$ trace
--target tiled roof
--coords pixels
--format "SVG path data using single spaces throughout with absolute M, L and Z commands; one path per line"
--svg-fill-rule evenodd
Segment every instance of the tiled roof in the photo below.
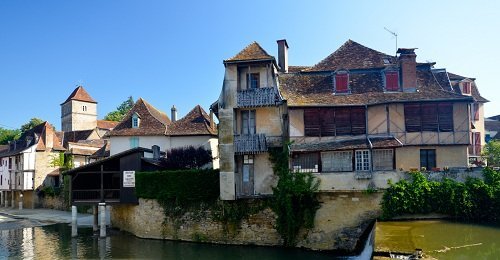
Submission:
M 469 78 L 448 72 L 448 75 L 450 79 L 452 87 L 455 92 L 459 94 L 463 94 L 462 93 L 459 86 L 459 82 L 464 79 L 468 79 L 472 81 L 471 88 L 471 95 L 474 99 L 475 100 L 473 101 L 485 103 L 490 101 L 480 95 L 479 90 L 477 86 L 474 78 Z
M 312 67 L 310 66 L 288 66 L 288 71 L 289 73 L 293 73 L 297 72 L 306 71 Z
M 345 69 L 349 70 L 354 69 L 381 68 L 391 64 L 396 64 L 396 59 L 395 57 L 372 49 L 362 45 L 352 40 L 348 40 L 338 49 L 320 62 L 307 70 L 310 71 L 334 71 L 338 69 Z M 388 63 L 384 61 L 384 59 L 388 61 Z
M 113 130 L 108 133 L 109 136 L 137 136 L 160 135 L 165 135 L 168 126 L 171 122 L 166 114 L 158 110 L 151 105 L 143 99 L 139 98 L 132 108 L 124 118 Z M 132 115 L 136 114 L 137 113 L 140 119 L 140 123 L 138 128 L 132 128 Z
M 97 128 L 106 129 L 111 130 L 119 124 L 119 122 L 106 120 L 97 120 Z
M 231 58 L 228 59 L 224 61 L 225 63 L 230 62 L 246 61 L 253 60 L 267 60 L 274 59 L 274 57 L 268 54 L 258 43 L 254 41 L 254 42 L 250 44 L 237 54 Z
M 77 142 L 81 140 L 87 140 L 94 130 L 80 130 L 76 131 L 72 131 L 64 132 L 63 138 L 64 146 L 67 147 L 67 143 L 70 142 Z
M 356 139 L 339 140 L 329 141 L 322 141 L 310 143 L 291 144 L 290 150 L 296 152 L 329 151 L 341 150 L 364 149 L 370 148 L 370 144 L 366 138 L 360 138 Z M 400 141 L 393 137 L 369 137 L 370 141 L 372 144 L 372 148 L 384 148 L 401 147 L 402 145 Z
M 75 100 L 93 103 L 97 103 L 96 101 L 92 99 L 92 98 L 82 86 L 78 86 L 62 104 L 64 104 L 71 100 Z
M 106 144 L 100 148 L 100 149 L 95 152 L 89 157 L 94 158 L 100 159 L 99 158 L 109 157 L 110 155 L 110 142 L 106 142 Z
M 351 94 L 333 94 L 333 76 L 330 72 L 318 73 L 294 73 L 282 74 L 279 76 L 281 93 L 287 101 L 289 106 L 337 106 L 364 105 L 412 101 L 465 100 L 470 100 L 470 97 L 460 95 L 451 91 L 443 90 L 430 70 L 417 70 L 417 92 L 383 92 L 383 85 L 382 72 L 379 70 L 365 70 L 360 72 L 352 71 L 349 75 L 349 85 L 351 89 Z
M 198 105 L 190 111 L 186 116 L 172 123 L 168 128 L 167 134 L 172 136 L 191 135 L 217 135 L 217 130 L 211 127 L 210 118 L 200 105 Z
M 10 149 L 5 150 L 0 153 L 0 157 L 13 155 L 18 153 L 36 144 L 36 151 L 44 151 L 48 149 L 59 151 L 64 151 L 65 149 L 62 145 L 60 139 L 54 130 L 54 129 L 48 122 L 44 122 L 23 133 L 18 140 L 10 143 Z M 47 137 L 52 137 L 53 142 L 52 147 L 47 148 Z

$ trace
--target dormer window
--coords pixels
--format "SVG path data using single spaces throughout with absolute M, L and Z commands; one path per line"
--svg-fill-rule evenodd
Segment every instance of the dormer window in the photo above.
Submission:
M 248 73 L 247 76 L 247 89 L 255 89 L 260 87 L 260 80 L 259 73 Z
M 463 94 L 471 94 L 471 82 L 463 82 L 462 93 Z
M 349 75 L 347 71 L 337 71 L 335 75 L 334 86 L 335 84 L 335 93 L 349 93 L 349 84 L 348 86 L 349 79 Z
M 385 90 L 388 91 L 398 91 L 399 89 L 399 76 L 398 71 L 392 70 L 388 70 L 390 71 L 385 71 L 384 75 L 385 77 Z
M 132 128 L 139 128 L 140 124 L 140 118 L 138 114 L 136 113 L 134 113 L 132 117 Z

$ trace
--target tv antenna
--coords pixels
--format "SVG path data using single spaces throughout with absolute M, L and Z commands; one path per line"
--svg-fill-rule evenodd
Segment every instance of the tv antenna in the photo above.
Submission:
M 396 51 L 396 53 L 398 48 L 397 45 L 398 47 L 397 42 L 397 37 L 398 37 L 397 33 L 394 32 L 385 27 L 384 28 L 384 29 L 395 37 Z

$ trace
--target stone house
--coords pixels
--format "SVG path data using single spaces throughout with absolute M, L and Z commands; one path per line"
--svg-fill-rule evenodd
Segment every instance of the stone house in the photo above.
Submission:
M 150 148 L 157 144 L 163 152 L 174 148 L 190 146 L 199 147 L 201 146 L 208 150 L 212 151 L 213 161 L 212 167 L 218 168 L 217 143 L 217 131 L 212 119 L 207 114 L 200 106 L 196 106 L 183 118 L 177 120 L 177 112 L 174 106 L 172 109 L 172 120 L 163 112 L 159 110 L 140 97 L 129 112 L 119 124 L 111 131 L 107 134 L 110 140 L 110 156 L 138 147 Z
M 462 77 L 434 67 L 435 63 L 421 63 L 416 61 L 415 49 L 398 49 L 397 56 L 385 54 L 349 40 L 334 52 L 313 66 L 288 66 L 288 43 L 281 39 L 278 43 L 278 62 L 256 43 L 252 43 L 234 57 L 224 61 L 225 69 L 224 82 L 220 98 L 212 107 L 220 119 L 219 130 L 221 166 L 221 199 L 232 199 L 248 196 L 259 196 L 271 193 L 273 174 L 266 152 L 272 142 L 268 136 L 280 136 L 285 142 L 290 141 L 290 166 L 294 171 L 313 172 L 321 181 L 320 191 L 360 190 L 387 187 L 387 180 L 397 181 L 402 173 L 414 169 L 422 169 L 437 171 L 444 169 L 460 170 L 469 166 L 469 158 L 478 154 L 484 142 L 483 104 L 488 101 L 481 97 L 473 79 Z M 242 139 L 265 144 L 240 147 Z M 254 141 L 263 135 L 264 142 Z M 253 172 L 244 168 L 252 164 Z M 265 106 L 259 100 L 271 101 Z M 240 189 L 248 184 L 250 189 Z
M 5 206 L 17 207 L 19 201 L 23 201 L 25 207 L 34 208 L 38 201 L 35 191 L 43 186 L 58 185 L 51 182 L 54 176 L 59 176 L 59 168 L 52 164 L 53 159 L 58 157 L 60 153 L 66 151 L 62 144 L 54 129 L 47 121 L 25 132 L 24 132 L 18 140 L 9 143 L 9 147 L 0 153 L 0 160 L 1 164 L 0 171 L 0 188 L 2 192 L 1 204 Z

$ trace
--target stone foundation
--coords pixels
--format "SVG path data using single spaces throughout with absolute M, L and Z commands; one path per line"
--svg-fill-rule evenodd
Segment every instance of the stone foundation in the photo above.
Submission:
M 113 205 L 111 212 L 111 222 L 112 226 L 132 233 L 140 238 L 150 238 L 227 244 L 246 245 L 281 246 L 283 241 L 274 228 L 276 217 L 273 211 L 267 208 L 242 220 L 241 225 L 236 226 L 219 222 L 213 219 L 211 210 L 188 212 L 178 219 L 165 218 L 162 207 L 154 200 L 139 199 L 139 205 Z M 320 193 L 321 208 L 317 211 L 314 228 L 310 230 L 304 230 L 299 234 L 297 246 L 314 250 L 338 250 L 351 251 L 355 250 L 357 243 L 371 220 L 375 219 L 380 213 L 380 204 L 382 193 L 369 194 L 357 192 L 347 193 Z

